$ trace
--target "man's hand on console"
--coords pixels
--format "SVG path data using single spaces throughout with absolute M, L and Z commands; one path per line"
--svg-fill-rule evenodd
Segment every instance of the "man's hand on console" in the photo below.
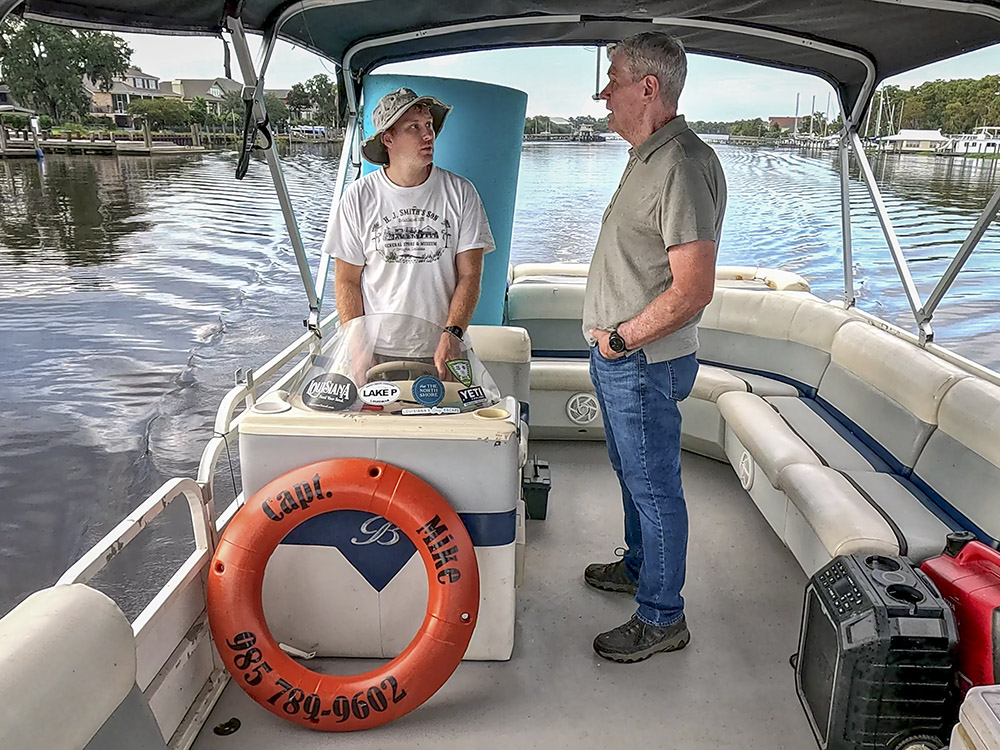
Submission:
M 450 332 L 444 331 L 441 336 L 434 358 L 435 365 L 437 369 L 439 377 L 442 381 L 454 381 L 455 378 L 448 368 L 446 363 L 452 360 L 463 358 L 462 347 L 462 341 Z

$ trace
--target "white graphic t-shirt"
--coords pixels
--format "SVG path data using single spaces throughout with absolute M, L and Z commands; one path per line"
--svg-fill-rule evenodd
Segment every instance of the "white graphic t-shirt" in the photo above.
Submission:
M 365 313 L 400 313 L 419 317 L 444 326 L 457 282 L 455 258 L 459 253 L 479 247 L 490 253 L 495 246 L 486 215 L 477 191 L 469 180 L 435 166 L 425 183 L 414 187 L 401 187 L 392 183 L 381 169 L 363 176 L 346 188 L 342 197 L 332 208 L 322 251 L 354 265 L 363 266 L 361 286 Z

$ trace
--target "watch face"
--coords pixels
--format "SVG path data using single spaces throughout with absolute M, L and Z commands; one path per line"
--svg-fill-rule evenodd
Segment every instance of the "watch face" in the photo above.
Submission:
M 612 332 L 608 341 L 610 349 L 617 353 L 623 352 L 626 348 L 624 339 L 616 332 Z

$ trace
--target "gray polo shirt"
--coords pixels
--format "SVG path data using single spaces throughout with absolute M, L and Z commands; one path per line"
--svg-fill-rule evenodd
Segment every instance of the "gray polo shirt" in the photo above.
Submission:
M 725 177 L 716 153 L 689 128 L 683 116 L 677 116 L 633 150 L 617 190 L 605 212 L 589 273 L 584 306 L 583 332 L 592 345 L 589 329 L 609 330 L 635 316 L 673 283 L 667 250 L 671 247 L 699 240 L 720 241 L 727 196 Z M 697 324 L 701 317 L 700 311 L 678 330 L 643 347 L 648 362 L 660 362 L 694 353 L 698 348 Z

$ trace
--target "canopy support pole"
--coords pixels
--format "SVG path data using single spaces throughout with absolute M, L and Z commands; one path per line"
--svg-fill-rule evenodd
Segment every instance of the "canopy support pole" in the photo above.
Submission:
M 841 194 L 843 258 L 844 268 L 844 307 L 848 309 L 855 306 L 856 300 L 853 275 L 853 261 L 850 204 L 850 176 L 849 172 L 850 152 L 849 133 L 853 131 L 853 125 L 848 124 L 839 143 Z
M 918 322 L 930 322 L 938 306 L 954 282 L 957 276 L 976 247 L 987 229 L 994 219 L 1000 207 L 1000 187 L 991 198 L 968 236 L 945 272 L 931 293 L 926 304 L 918 312 Z
M 351 113 L 348 118 L 345 130 L 342 150 L 334 186 L 333 201 L 334 206 L 340 201 L 346 184 L 348 168 L 351 164 L 351 158 L 355 137 L 355 132 L 358 127 L 358 119 L 355 114 Z M 332 259 L 331 254 L 323 252 L 321 256 L 316 282 L 316 295 L 321 306 L 323 301 L 328 274 Z
M 299 271 L 306 293 L 310 313 L 303 324 L 318 337 L 322 336 L 320 325 L 320 303 L 309 266 L 304 247 L 279 159 L 272 143 L 263 150 L 286 225 Z M 266 111 L 263 95 L 264 76 L 258 76 L 255 70 L 243 25 L 239 18 L 229 15 L 225 21 L 231 33 L 234 47 L 245 84 L 243 99 L 253 101 L 253 116 L 258 124 L 266 122 Z M 261 62 L 265 68 L 270 55 L 271 44 L 265 44 Z
M 919 329 L 919 338 L 921 345 L 933 341 L 933 331 L 928 320 L 921 321 L 920 311 L 923 307 L 919 294 L 911 274 L 905 257 L 889 216 L 871 167 L 857 132 L 852 129 L 847 132 L 853 149 L 885 237 L 913 315 Z

